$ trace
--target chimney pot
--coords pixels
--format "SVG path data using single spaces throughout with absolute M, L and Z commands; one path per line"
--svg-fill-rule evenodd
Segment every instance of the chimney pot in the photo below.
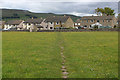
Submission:
M 66 16 L 65 14 L 64 17 Z

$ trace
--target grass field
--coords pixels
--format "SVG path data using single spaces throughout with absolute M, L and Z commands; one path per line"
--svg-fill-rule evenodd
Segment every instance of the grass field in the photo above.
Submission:
M 69 74 L 69 78 L 117 78 L 118 76 L 118 33 L 116 32 L 44 32 L 39 33 L 35 32 L 31 33 L 27 32 L 3 32 L 2 38 L 3 47 L 2 51 L 3 59 L 2 57 L 3 63 L 3 69 L 2 67 L 3 73 L 3 78 L 61 78 L 62 73 L 61 70 L 61 65 L 60 46 L 60 42 L 63 41 L 64 51 L 63 51 L 66 58 L 66 62 L 65 64 L 67 67 Z

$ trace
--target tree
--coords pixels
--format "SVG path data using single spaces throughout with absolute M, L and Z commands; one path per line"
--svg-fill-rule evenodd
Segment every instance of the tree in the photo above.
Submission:
M 114 10 L 110 9 L 112 8 L 106 7 L 104 8 L 99 8 L 95 9 L 95 13 L 98 15 L 107 15 L 107 16 L 111 15 L 115 15 Z
M 102 15 L 102 10 L 104 9 L 100 8 L 96 8 L 98 9 L 95 9 L 95 13 L 98 15 Z

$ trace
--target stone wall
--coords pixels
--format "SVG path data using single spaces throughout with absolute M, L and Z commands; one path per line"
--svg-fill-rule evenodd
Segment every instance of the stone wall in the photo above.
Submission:
M 98 29 L 94 30 L 86 29 L 66 29 L 52 30 L 40 30 L 36 32 L 85 32 L 98 31 L 118 31 L 118 28 L 113 28 L 111 29 Z M 5 31 L 1 31 L 4 32 L 29 32 L 29 30 L 3 30 Z

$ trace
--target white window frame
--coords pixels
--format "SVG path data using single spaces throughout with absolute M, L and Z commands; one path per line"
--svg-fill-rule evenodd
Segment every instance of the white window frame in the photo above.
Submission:
M 56 22 L 56 25 L 59 25 L 59 22 Z
M 94 20 L 90 20 L 90 22 L 94 22 Z
M 75 25 L 78 25 L 76 22 Z
M 77 24 L 80 25 L 80 23 Z

